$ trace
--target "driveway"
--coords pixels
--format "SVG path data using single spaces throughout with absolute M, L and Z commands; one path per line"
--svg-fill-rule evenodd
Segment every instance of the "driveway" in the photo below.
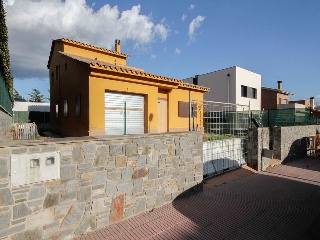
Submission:
M 220 176 L 215 177 L 205 182 L 203 191 L 191 196 L 177 199 L 171 203 L 147 213 L 137 216 L 86 235 L 77 239 L 180 239 L 291 239 L 320 239 L 320 159 L 313 159 L 309 158 L 292 161 L 284 165 L 280 165 L 263 172 L 256 173 L 247 168 L 238 169 Z

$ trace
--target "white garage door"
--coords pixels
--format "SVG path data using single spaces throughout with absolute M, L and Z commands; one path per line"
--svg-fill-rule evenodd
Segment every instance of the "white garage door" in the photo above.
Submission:
M 136 134 L 144 134 L 144 96 L 138 95 L 109 92 L 105 92 L 105 125 L 106 135 L 113 135 Z

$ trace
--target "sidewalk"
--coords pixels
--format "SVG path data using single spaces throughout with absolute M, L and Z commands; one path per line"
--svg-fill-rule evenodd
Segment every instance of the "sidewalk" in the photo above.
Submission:
M 248 168 L 241 168 L 205 181 L 204 191 L 189 197 L 177 199 L 171 203 L 147 213 L 140 215 L 78 238 L 86 240 L 93 239 L 162 239 L 256 239 L 320 239 L 320 159 L 301 159 L 274 167 L 264 172 L 256 173 Z

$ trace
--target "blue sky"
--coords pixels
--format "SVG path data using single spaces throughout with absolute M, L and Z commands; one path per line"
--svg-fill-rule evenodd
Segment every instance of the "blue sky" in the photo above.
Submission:
M 14 86 L 22 96 L 26 96 L 34 88 L 39 89 L 44 95 L 48 95 L 48 71 L 46 67 L 52 39 L 64 37 L 106 48 L 113 49 L 114 39 L 121 38 L 122 52 L 129 54 L 128 65 L 144 69 L 145 71 L 173 78 L 181 79 L 233 66 L 239 66 L 262 75 L 262 86 L 276 88 L 279 80 L 283 81 L 283 89 L 294 93 L 291 100 L 306 99 L 313 96 L 320 105 L 320 13 L 320 0 L 303 1 L 299 0 L 240 0 L 185 1 L 153 0 L 138 1 L 74 0 L 6 0 L 7 22 L 9 30 L 9 47 L 11 58 L 11 67 L 15 78 Z

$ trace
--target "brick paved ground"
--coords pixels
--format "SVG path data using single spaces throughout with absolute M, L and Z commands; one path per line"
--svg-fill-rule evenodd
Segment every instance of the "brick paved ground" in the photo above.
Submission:
M 87 240 L 92 239 L 189 239 L 293 239 L 320 239 L 320 159 L 301 159 L 290 162 L 285 165 L 280 165 L 260 173 L 255 173 L 249 169 L 239 169 L 206 181 L 204 191 L 189 197 L 177 199 L 172 203 L 148 213 L 146 213 L 92 233 L 86 235 L 79 239 Z

